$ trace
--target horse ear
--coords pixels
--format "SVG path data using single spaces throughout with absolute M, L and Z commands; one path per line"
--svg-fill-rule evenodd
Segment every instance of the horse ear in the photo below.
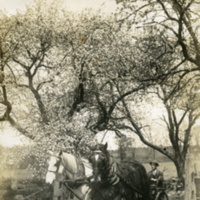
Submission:
M 58 155 L 61 156 L 63 152 L 62 150 L 61 150 Z
M 107 150 L 108 145 L 107 141 L 104 146 L 105 150 Z

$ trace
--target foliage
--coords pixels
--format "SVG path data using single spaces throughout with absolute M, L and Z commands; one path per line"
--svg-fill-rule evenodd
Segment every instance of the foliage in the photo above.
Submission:
M 37 1 L 33 7 L 27 7 L 26 13 L 19 13 L 11 17 L 1 14 L 1 20 L 5 25 L 1 30 L 1 83 L 1 102 L 3 106 L 1 120 L 7 120 L 21 132 L 33 140 L 34 144 L 19 156 L 25 161 L 30 157 L 30 166 L 36 173 L 42 172 L 36 175 L 44 177 L 48 150 L 57 151 L 61 150 L 82 155 L 87 157 L 88 151 L 86 144 L 96 142 L 93 134 L 103 130 L 114 130 L 118 136 L 122 136 L 121 130 L 127 130 L 137 134 L 144 143 L 166 155 L 175 162 L 184 162 L 180 155 L 171 155 L 154 142 L 154 138 L 149 140 L 148 135 L 153 136 L 154 125 L 149 114 L 148 106 L 159 107 L 166 110 L 165 121 L 169 134 L 168 138 L 172 143 L 176 152 L 182 148 L 180 141 L 174 142 L 173 136 L 178 135 L 179 140 L 185 140 L 185 157 L 190 144 L 191 130 L 199 116 L 198 103 L 198 94 L 199 88 L 195 80 L 199 81 L 199 62 L 198 31 L 199 27 L 196 23 L 197 15 L 196 1 L 188 1 L 177 3 L 177 1 L 142 1 L 138 3 L 129 1 L 120 1 L 119 12 L 112 15 L 103 16 L 99 13 L 94 13 L 87 11 L 80 14 L 75 14 L 63 9 L 61 1 L 53 1 L 49 4 L 45 2 Z M 181 120 L 177 126 L 177 110 L 188 121 Z M 178 132 L 171 131 L 175 128 Z M 170 122 L 171 117 L 175 120 Z M 26 163 L 20 165 L 25 167 Z
M 7 179 L 8 180 L 4 180 L 2 184 L 8 186 L 6 192 L 3 196 L 3 199 L 6 200 L 14 199 L 16 195 L 21 195 L 28 200 L 47 200 L 51 198 L 53 190 L 52 190 L 51 186 L 48 185 L 44 183 L 45 182 L 37 179 L 36 179 L 21 181 L 18 183 L 18 187 L 20 184 L 20 189 L 15 190 L 11 190 L 9 186 L 11 185 L 11 180 Z
M 198 1 L 175 1 L 171 0 L 167 1 L 154 0 L 142 1 L 138 2 L 129 0 L 117 2 L 121 5 L 118 15 L 118 21 L 125 27 L 130 30 L 134 30 L 141 33 L 140 48 L 143 55 L 145 60 L 142 70 L 148 73 L 142 73 L 142 80 L 152 80 L 156 81 L 155 85 L 146 91 L 157 95 L 161 100 L 166 112 L 163 118 L 166 124 L 168 132 L 168 137 L 174 150 L 172 154 L 161 147 L 155 145 L 146 138 L 140 124 L 134 116 L 128 101 L 124 101 L 124 103 L 128 118 L 133 129 L 143 142 L 153 148 L 159 151 L 170 158 L 174 163 L 177 169 L 178 177 L 182 178 L 187 153 L 189 148 L 192 135 L 192 128 L 199 117 L 198 100 L 198 94 L 199 88 L 196 84 L 199 79 L 199 43 L 198 39 L 199 33 L 199 26 L 195 23 L 199 17 L 196 10 L 199 10 Z

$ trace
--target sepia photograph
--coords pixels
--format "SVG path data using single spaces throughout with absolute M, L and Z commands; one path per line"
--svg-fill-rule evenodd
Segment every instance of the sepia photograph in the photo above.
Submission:
M 200 200 L 200 11 L 200 0 L 0 0 L 0 200 Z

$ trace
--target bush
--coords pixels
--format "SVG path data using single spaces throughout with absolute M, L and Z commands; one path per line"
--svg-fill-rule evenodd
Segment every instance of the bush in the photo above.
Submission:
M 34 179 L 30 180 L 27 180 L 19 182 L 18 181 L 18 186 L 16 190 L 12 190 L 11 187 L 8 187 L 6 192 L 3 196 L 3 200 L 11 200 L 15 198 L 17 196 L 15 195 L 20 195 L 24 197 L 27 200 L 51 200 L 53 195 L 53 189 L 51 185 L 45 183 L 44 180 Z M 11 181 L 10 180 L 6 180 L 5 182 L 7 186 L 8 186 L 9 182 L 11 185 Z M 4 183 L 3 184 L 4 186 Z

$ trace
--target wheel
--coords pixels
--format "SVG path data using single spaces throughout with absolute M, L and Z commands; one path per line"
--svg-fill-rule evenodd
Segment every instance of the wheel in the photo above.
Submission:
M 155 200 L 168 200 L 168 197 L 166 193 L 164 192 L 159 192 L 156 196 Z

